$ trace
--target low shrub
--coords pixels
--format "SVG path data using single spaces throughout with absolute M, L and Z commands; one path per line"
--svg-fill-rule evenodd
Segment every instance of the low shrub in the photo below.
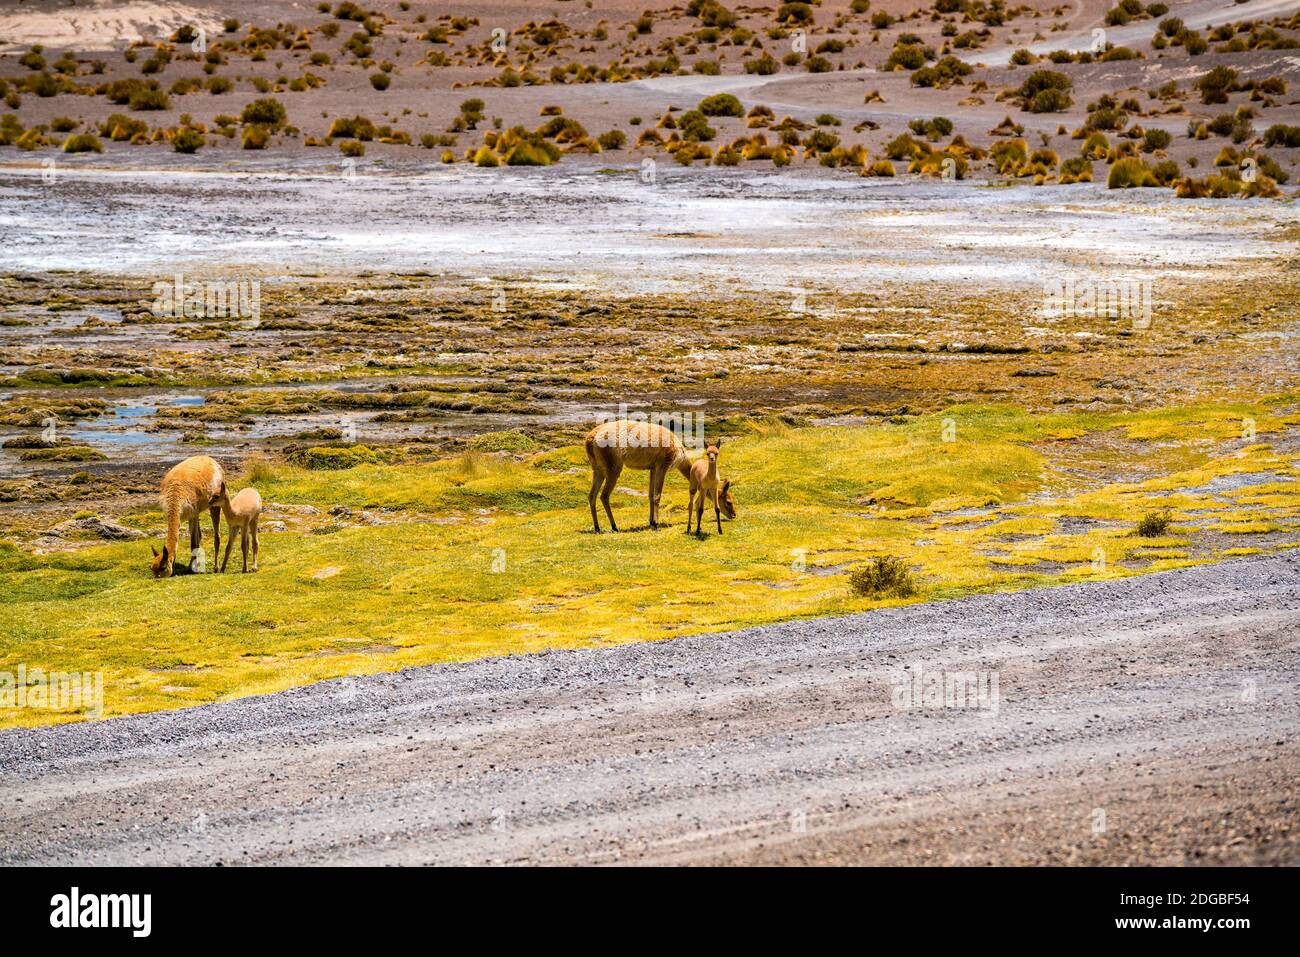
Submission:
M 743 107 L 739 99 L 732 94 L 722 93 L 707 97 L 700 101 L 698 109 L 704 116 L 715 117 L 740 117 L 744 115 Z
M 269 139 L 269 134 L 265 127 L 258 126 L 246 126 L 243 132 L 242 141 L 242 148 L 246 150 L 258 150 L 265 149 Z
M 1146 131 L 1143 136 L 1141 148 L 1144 153 L 1149 153 L 1167 148 L 1172 140 L 1171 134 L 1165 130 L 1157 128 L 1153 128 Z
M 254 100 L 245 106 L 240 117 L 241 122 L 245 124 L 255 124 L 267 127 L 273 130 L 279 128 L 286 122 L 287 116 L 285 108 L 279 101 L 269 97 Z
M 1093 168 L 1091 160 L 1085 156 L 1068 158 L 1061 164 L 1059 178 L 1060 184 L 1067 184 L 1079 182 L 1093 182 Z
M 614 129 L 601 134 L 598 138 L 598 142 L 603 150 L 619 150 L 623 148 L 626 143 L 626 134 L 620 130 Z
M 172 138 L 172 145 L 175 152 L 186 154 L 193 154 L 206 144 L 205 136 L 197 130 L 187 127 L 177 131 Z
M 65 153 L 102 152 L 102 144 L 93 134 L 84 133 L 68 136 L 61 147 Z
M 1124 188 L 1153 187 L 1158 185 L 1151 171 L 1142 160 L 1135 157 L 1128 157 L 1117 160 L 1111 167 L 1107 179 L 1107 185 L 1109 189 Z
M 1145 537 L 1157 537 L 1164 534 L 1171 526 L 1172 516 L 1168 510 L 1147 512 L 1137 523 L 1135 529 L 1138 535 Z
M 1264 134 L 1264 146 L 1269 147 L 1280 146 L 1294 148 L 1300 147 L 1300 126 L 1290 126 L 1282 124 L 1273 124 L 1267 128 Z
M 136 89 L 129 97 L 128 104 L 130 109 L 138 111 L 150 111 L 165 110 L 170 108 L 170 100 L 166 93 L 158 88 L 146 88 Z
M 851 573 L 849 582 L 852 593 L 857 596 L 874 598 L 887 597 L 909 597 L 915 594 L 917 590 L 914 578 L 906 562 L 894 556 L 881 556 L 856 569 Z

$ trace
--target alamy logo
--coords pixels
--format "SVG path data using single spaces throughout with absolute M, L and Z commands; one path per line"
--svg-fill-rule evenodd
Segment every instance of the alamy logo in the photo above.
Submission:
M 29 668 L 24 664 L 19 664 L 16 672 L 0 671 L 0 708 L 27 708 L 62 711 L 84 711 L 90 718 L 103 717 L 103 672 L 71 672 L 47 671 L 41 668 Z
M 69 894 L 58 894 L 51 898 L 50 926 L 56 928 L 130 928 L 136 938 L 148 937 L 151 932 L 151 894 L 83 894 L 74 886 Z
M 637 426 L 646 424 L 660 426 L 677 436 L 683 446 L 693 449 L 704 448 L 705 427 L 703 414 L 698 412 L 629 412 L 626 403 L 620 403 L 617 417 L 612 421 L 616 427 L 613 433 L 604 433 L 596 440 L 599 445 L 625 448 L 658 447 L 660 443 L 669 441 L 663 434 L 655 430 L 644 432 Z
M 997 712 L 1000 705 L 998 672 L 983 670 L 958 672 L 923 668 L 919 663 L 907 669 L 892 682 L 891 701 L 896 710 L 927 709 L 976 709 Z
M 187 280 L 178 272 L 172 281 L 154 282 L 152 289 L 154 300 L 150 308 L 156 318 L 260 319 L 260 280 L 201 281 Z
M 1152 313 L 1152 283 L 1148 280 L 1099 280 L 1070 278 L 1053 280 L 1045 283 L 1042 316 L 1050 320 L 1069 318 L 1104 318 L 1129 320 L 1136 329 L 1150 328 Z

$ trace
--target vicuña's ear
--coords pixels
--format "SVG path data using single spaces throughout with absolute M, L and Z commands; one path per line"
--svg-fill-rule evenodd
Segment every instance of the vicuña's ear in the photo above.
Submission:
M 159 554 L 156 548 L 157 547 L 151 546 L 151 550 L 153 555 L 155 558 L 159 556 Z
M 722 444 L 722 438 L 718 437 L 714 443 L 715 447 L 720 448 Z

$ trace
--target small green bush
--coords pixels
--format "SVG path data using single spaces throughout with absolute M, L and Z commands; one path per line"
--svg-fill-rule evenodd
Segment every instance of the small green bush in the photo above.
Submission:
M 1141 147 L 1143 152 L 1149 153 L 1158 150 L 1167 148 L 1172 140 L 1171 134 L 1165 130 L 1157 128 L 1153 128 L 1146 131 L 1144 134 Z
M 65 139 L 62 148 L 65 153 L 102 152 L 102 147 L 100 142 L 93 134 L 84 133 L 69 136 Z
M 1029 112 L 1038 113 L 1047 113 L 1062 112 L 1068 109 L 1072 103 L 1072 99 L 1064 90 L 1056 89 L 1046 89 L 1038 92 L 1028 101 L 1026 108 Z
M 1164 534 L 1170 527 L 1172 516 L 1168 510 L 1162 511 L 1153 511 L 1146 514 L 1136 523 L 1136 531 L 1138 535 L 1145 537 L 1157 537 Z
M 193 154 L 206 144 L 205 136 L 197 130 L 188 127 L 180 130 L 172 137 L 172 144 L 175 152 L 186 154 Z
M 1111 167 L 1107 179 L 1107 185 L 1108 189 L 1125 188 L 1152 187 L 1159 185 L 1151 171 L 1142 160 L 1135 157 L 1118 159 Z
M 775 16 L 778 22 L 788 24 L 809 24 L 813 22 L 813 12 L 810 4 L 803 2 L 788 2 L 780 5 Z
M 287 116 L 285 108 L 279 101 L 269 97 L 254 100 L 245 106 L 240 117 L 242 123 L 261 125 L 273 129 L 277 129 L 285 123 Z
M 850 588 L 854 595 L 861 597 L 910 597 L 917 591 L 914 579 L 906 562 L 894 556 L 881 556 L 854 570 L 850 576 Z
M 294 463 L 313 470 L 342 470 L 349 469 L 361 464 L 367 464 L 385 461 L 385 456 L 363 445 L 350 446 L 323 446 L 308 448 L 289 457 Z
M 1264 134 L 1264 146 L 1269 147 L 1281 146 L 1294 148 L 1300 146 L 1300 126 L 1289 126 L 1282 124 L 1273 124 L 1267 128 Z
M 162 89 L 148 88 L 140 88 L 131 94 L 128 103 L 130 109 L 138 111 L 148 111 L 165 110 L 170 108 L 170 102 L 166 93 Z
M 601 134 L 598 138 L 598 142 L 602 149 L 608 151 L 614 151 L 622 149 L 626 142 L 626 135 L 620 130 L 614 129 Z
M 699 111 L 706 116 L 715 117 L 741 117 L 744 113 L 743 107 L 739 99 L 731 94 L 723 93 L 707 97 L 701 101 L 698 107 Z
M 269 134 L 265 128 L 260 126 L 249 126 L 244 129 L 242 140 L 242 148 L 246 150 L 261 150 L 265 148 L 269 139 Z

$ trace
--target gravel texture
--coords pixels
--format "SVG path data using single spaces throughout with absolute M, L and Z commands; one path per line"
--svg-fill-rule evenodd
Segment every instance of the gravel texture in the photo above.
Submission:
M 351 679 L 187 710 L 0 734 L 0 864 L 764 862 L 768 863 L 1298 863 L 1300 552 L 1117 580 L 963 599 L 623 647 L 500 658 Z M 984 671 L 997 678 L 997 707 L 896 708 L 891 691 L 919 666 L 924 675 Z

